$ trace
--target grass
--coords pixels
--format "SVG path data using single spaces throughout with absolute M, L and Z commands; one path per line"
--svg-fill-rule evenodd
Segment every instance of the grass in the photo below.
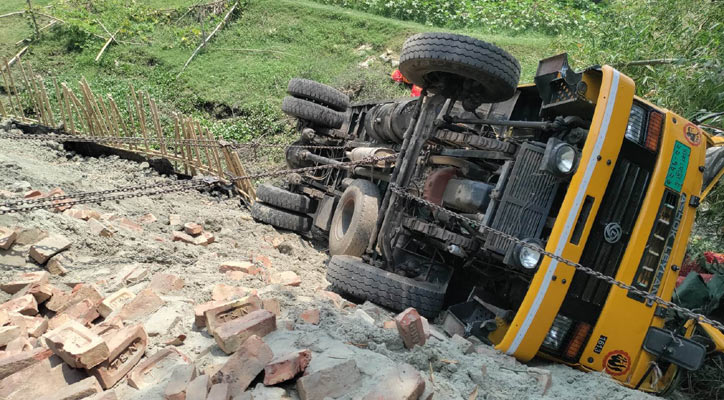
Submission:
M 160 101 L 162 109 L 194 114 L 211 124 L 225 136 L 243 140 L 263 135 L 273 136 L 289 132 L 279 108 L 289 78 L 301 77 L 317 80 L 348 91 L 356 101 L 407 95 L 407 89 L 392 83 L 388 77 L 394 68 L 377 60 L 367 69 L 359 69 L 358 64 L 389 49 L 398 54 L 403 41 L 414 33 L 431 30 L 429 26 L 390 19 L 365 13 L 307 1 L 269 0 L 250 0 L 236 18 L 217 34 L 177 80 L 177 74 L 201 39 L 200 26 L 195 15 L 189 15 L 174 25 L 175 18 L 159 20 L 143 45 L 111 45 L 99 64 L 93 61 L 104 41 L 96 38 L 80 40 L 68 27 L 60 26 L 44 34 L 42 39 L 33 43 L 26 58 L 39 73 L 73 84 L 83 75 L 97 92 L 110 92 L 117 98 L 124 98 L 129 83 L 150 93 Z M 515 36 L 493 35 L 468 30 L 460 32 L 498 44 L 519 58 L 523 67 L 523 81 L 531 81 L 539 59 L 549 54 L 552 38 L 542 35 Z M 32 33 L 26 20 L 14 17 L 6 19 L 0 32 L 0 56 L 11 56 L 18 50 L 14 43 Z M 199 2 L 194 0 L 144 0 L 144 4 L 158 8 L 179 8 L 182 15 L 187 6 Z M 24 9 L 24 0 L 5 0 L 0 7 L 7 12 Z M 53 4 L 53 0 L 37 1 L 38 5 Z M 209 31 L 214 27 L 207 22 L 204 30 Z M 363 44 L 371 50 L 357 51 Z M 113 32 L 112 19 L 106 23 Z

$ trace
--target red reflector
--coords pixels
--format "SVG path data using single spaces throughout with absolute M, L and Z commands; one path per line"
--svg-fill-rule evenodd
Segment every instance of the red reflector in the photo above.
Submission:
M 574 333 L 566 349 L 565 354 L 566 358 L 571 359 L 576 359 L 587 338 L 591 328 L 591 325 L 583 322 L 579 322 L 576 326 Z
M 658 145 L 662 131 L 663 125 L 663 114 L 655 111 L 650 111 L 649 115 L 646 140 L 645 141 L 645 147 L 652 151 L 657 151 Z

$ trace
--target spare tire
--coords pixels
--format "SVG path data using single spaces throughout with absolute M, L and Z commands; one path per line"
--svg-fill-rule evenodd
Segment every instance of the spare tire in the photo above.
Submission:
M 337 111 L 346 111 L 350 104 L 350 100 L 348 96 L 333 87 L 310 80 L 298 78 L 294 78 L 289 81 L 288 86 L 287 93 L 294 97 L 307 100 L 321 104 Z
M 289 96 L 283 98 L 282 111 L 290 115 L 313 123 L 319 126 L 336 129 L 342 126 L 345 116 L 341 113 L 319 104 L 310 101 Z
M 288 210 L 301 213 L 314 213 L 317 204 L 315 200 L 305 195 L 294 193 L 284 189 L 266 183 L 258 186 L 256 190 L 257 198 L 264 203 Z
M 329 235 L 329 250 L 331 255 L 342 255 L 361 256 L 365 251 L 376 225 L 381 197 L 378 187 L 371 182 L 363 179 L 357 179 L 346 188 L 338 202 L 331 224 Z
M 443 309 L 446 285 L 437 285 L 429 282 L 419 281 L 389 272 L 368 264 L 356 257 L 346 256 L 333 256 L 328 263 L 326 278 L 331 283 L 331 289 L 341 294 L 345 294 L 382 305 L 398 311 L 411 307 L 415 308 L 420 314 L 429 317 L 434 317 Z
M 259 201 L 252 204 L 251 215 L 256 221 L 266 223 L 278 228 L 284 229 L 297 232 L 305 232 L 310 230 L 312 225 L 312 219 L 305 215 L 279 209 Z
M 411 82 L 432 92 L 442 92 L 441 84 L 451 75 L 474 81 L 478 84 L 475 90 L 475 97 L 483 103 L 490 103 L 504 101 L 514 96 L 520 77 L 520 65 L 514 57 L 495 45 L 463 35 L 430 32 L 418 34 L 407 39 L 401 51 L 399 70 Z

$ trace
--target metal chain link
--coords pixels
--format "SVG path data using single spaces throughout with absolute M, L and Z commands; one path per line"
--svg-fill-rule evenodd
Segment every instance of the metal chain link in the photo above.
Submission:
M 112 143 L 142 145 L 149 143 L 158 143 L 161 141 L 156 137 L 143 138 L 135 137 L 103 137 L 79 135 L 59 134 L 1 134 L 0 139 L 39 141 L 72 142 L 108 144 Z M 293 145 L 280 143 L 274 144 L 248 143 L 241 143 L 234 141 L 224 141 L 228 144 L 222 144 L 219 140 L 205 139 L 181 139 L 179 140 L 168 140 L 164 144 L 184 146 L 191 145 L 199 147 L 211 147 L 222 148 L 228 146 L 236 150 L 246 149 L 277 148 L 294 148 L 315 149 L 334 150 L 345 149 L 345 146 L 299 145 Z
M 693 319 L 712 325 L 721 331 L 724 331 L 724 325 L 703 315 L 676 304 L 670 301 L 665 300 L 653 294 L 619 281 L 614 278 L 595 270 L 564 258 L 504 232 L 482 225 L 477 221 L 444 208 L 438 205 L 410 193 L 395 184 L 390 184 L 390 190 L 402 197 L 416 202 L 425 206 L 472 225 L 480 228 L 482 232 L 492 233 L 520 245 L 534 250 L 559 262 L 570 266 L 589 275 L 621 288 L 641 297 Z

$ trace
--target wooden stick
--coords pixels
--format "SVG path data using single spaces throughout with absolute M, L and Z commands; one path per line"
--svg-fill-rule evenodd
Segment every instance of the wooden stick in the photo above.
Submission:
M 13 101 L 12 93 L 10 90 L 9 82 L 5 74 L 4 68 L 3 70 L 0 70 L 0 75 L 2 75 L 5 91 L 8 95 L 8 100 L 10 105 L 11 111 L 14 115 L 19 116 L 19 112 L 16 109 L 16 107 Z
M 40 83 L 38 77 L 34 73 L 31 63 L 27 63 L 28 74 L 31 85 L 32 83 L 32 88 L 38 100 L 38 109 L 36 109 L 36 112 L 40 112 L 41 116 L 41 120 L 47 125 L 50 125 L 48 112 L 45 106 L 45 102 L 41 91 L 41 87 L 42 83 Z
M 6 112 L 1 100 L 0 101 L 0 116 L 1 114 L 4 118 L 5 117 L 9 116 Z
M 191 56 L 184 65 L 182 69 L 179 73 L 176 78 L 177 78 L 181 75 L 197 54 L 206 44 L 220 29 L 224 25 L 225 25 L 229 18 L 235 10 L 239 4 L 238 0 L 227 13 L 224 18 L 216 27 L 209 36 L 205 38 L 192 54 Z
M 31 17 L 34 27 L 36 35 L 36 37 L 40 37 L 40 32 L 38 26 L 32 7 L 31 0 L 27 0 L 28 8 L 29 14 L 30 12 Z
M 181 142 L 179 122 L 178 114 L 174 113 L 174 133 L 176 141 L 177 152 L 180 152 L 184 167 L 184 172 L 187 176 L 189 172 L 188 164 L 187 163 L 183 145 Z
M 114 127 L 114 123 L 113 122 L 112 117 L 109 113 L 102 95 L 98 95 L 96 98 L 98 103 L 100 106 L 100 110 L 105 124 L 108 129 L 110 136 L 119 137 L 118 129 Z
M 51 127 L 56 127 L 54 112 L 53 112 L 49 97 L 47 94 L 47 90 L 43 79 L 40 75 L 36 75 L 38 80 L 38 84 L 41 89 L 41 96 L 43 100 L 44 106 L 48 114 L 49 122 Z
M 25 11 L 23 10 L 21 11 L 11 12 L 6 14 L 0 15 L 0 18 L 3 18 L 17 15 L 21 15 L 25 13 Z
M 102 127 L 99 119 L 96 113 L 92 103 L 92 94 L 88 94 L 88 89 L 81 80 L 79 84 L 85 105 L 86 113 L 88 117 L 88 126 L 93 136 L 104 136 Z
M 116 35 L 119 31 L 118 29 L 116 32 L 111 35 L 102 48 L 98 54 L 95 59 L 95 62 L 99 62 L 100 59 L 105 51 L 112 41 L 114 41 Z
M 134 116 L 133 111 L 134 109 L 131 103 L 131 96 L 126 96 L 127 110 L 129 117 L 131 137 L 136 137 L 136 130 Z M 134 144 L 130 144 L 132 149 L 136 149 L 138 147 Z
M 65 83 L 60 83 L 63 90 L 63 95 L 65 107 L 69 117 L 70 129 L 72 134 L 76 134 L 74 117 L 72 111 L 68 93 L 69 91 Z
M 85 130 L 85 134 L 93 136 L 93 133 L 88 112 L 77 97 L 72 91 L 69 91 L 70 98 L 79 116 L 80 128 L 81 133 Z
M 67 122 L 65 110 L 63 102 L 63 95 L 60 90 L 59 86 L 55 77 L 52 78 L 52 79 L 59 107 L 61 112 L 61 116 L 63 124 L 63 131 L 67 131 L 68 127 Z
M 31 101 L 33 103 L 33 107 L 37 116 L 39 116 L 39 120 L 43 121 L 43 113 L 35 91 L 32 85 L 24 67 L 24 63 L 21 61 L 19 64 L 21 71 L 21 77 L 23 81 L 27 91 L 29 92 Z
M 217 169 L 217 171 L 219 179 L 226 179 L 223 173 L 223 170 L 217 147 L 213 147 L 212 150 L 212 154 L 213 154 Z M 208 129 L 203 130 L 208 140 L 214 140 L 213 136 L 212 135 Z
M 18 94 L 17 88 L 16 88 L 13 77 L 12 72 L 8 63 L 5 59 L 5 67 L 9 79 L 10 87 L 13 91 L 15 95 L 19 111 L 19 115 L 23 121 L 26 118 L 22 107 L 22 103 Z
M 193 154 L 191 146 L 188 141 L 186 143 L 186 155 L 187 163 L 189 170 L 189 172 L 192 176 L 196 174 L 197 169 L 193 162 Z M 188 132 L 188 126 L 185 117 L 181 116 L 180 122 L 181 124 L 181 129 L 185 140 L 188 140 L 191 138 Z
M 131 136 L 128 128 L 120 113 L 119 109 L 116 103 L 109 93 L 108 97 L 111 109 L 113 114 L 114 114 L 117 121 L 117 125 L 121 128 L 123 133 L 123 137 L 129 137 Z M 128 143 L 129 151 L 131 148 L 131 143 Z
M 206 157 L 206 162 L 208 166 L 213 170 L 212 161 L 209 153 L 208 146 L 203 146 L 204 153 Z M 195 129 L 197 133 L 198 139 L 203 139 L 202 127 L 198 121 L 192 121 L 192 123 L 195 123 Z M 199 146 L 199 144 L 196 145 Z
M 136 95 L 135 90 L 132 84 L 130 84 L 131 93 L 136 109 L 138 113 L 138 119 L 140 127 L 140 130 L 143 136 L 144 140 L 144 145 L 147 153 L 150 150 L 148 143 L 148 140 L 146 132 L 145 119 L 142 103 L 140 103 Z M 141 95 L 141 102 L 143 98 Z
M 193 145 L 194 153 L 196 157 L 196 161 L 199 168 L 203 168 L 204 164 L 201 157 L 201 153 L 199 149 L 198 145 Z M 187 123 L 189 127 L 189 131 L 190 139 L 195 140 L 197 140 L 197 137 L 194 131 L 195 127 L 194 121 L 190 118 L 187 118 Z
M 8 68 L 14 65 L 27 51 L 29 47 L 27 46 L 22 49 L 13 57 L 5 64 L 7 65 L 2 67 L 4 68 Z
M 161 154 L 165 155 L 167 152 L 166 145 L 158 116 L 158 111 L 155 103 L 151 97 L 147 94 L 148 101 L 153 123 L 159 143 Z

